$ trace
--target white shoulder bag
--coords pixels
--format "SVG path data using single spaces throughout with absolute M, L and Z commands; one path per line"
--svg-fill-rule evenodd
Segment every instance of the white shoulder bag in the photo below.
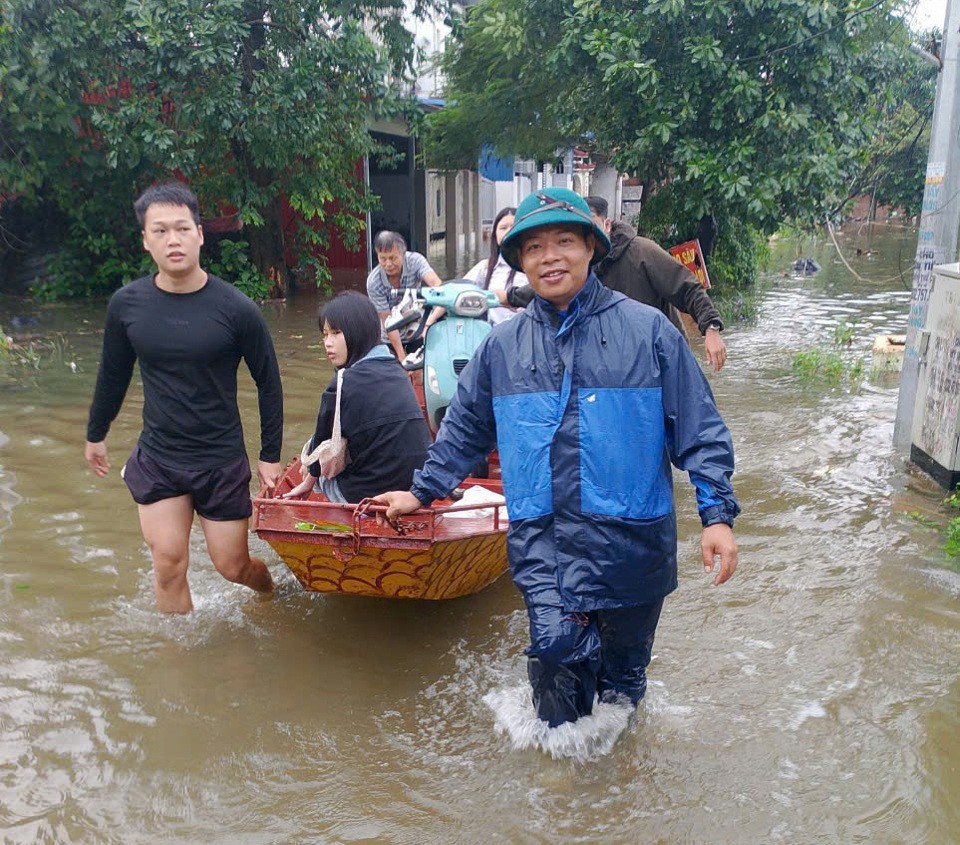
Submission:
M 308 452 L 312 438 L 305 443 L 301 452 L 301 462 L 304 469 L 308 466 L 319 461 L 322 476 L 329 479 L 333 478 L 343 471 L 349 461 L 349 457 L 347 440 L 342 437 L 340 419 L 340 410 L 342 383 L 345 368 L 338 369 L 335 411 L 331 438 L 321 442 L 312 452 Z

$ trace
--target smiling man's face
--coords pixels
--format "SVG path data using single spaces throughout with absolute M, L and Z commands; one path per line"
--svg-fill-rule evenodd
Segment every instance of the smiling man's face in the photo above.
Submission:
M 595 246 L 593 235 L 585 235 L 583 227 L 575 224 L 565 225 L 552 225 L 535 228 L 521 235 L 522 240 L 519 250 L 519 261 L 534 291 L 560 310 L 565 310 L 586 282 Z

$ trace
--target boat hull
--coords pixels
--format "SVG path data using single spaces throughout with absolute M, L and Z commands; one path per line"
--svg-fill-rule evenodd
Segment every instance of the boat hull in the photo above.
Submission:
M 476 593 L 495 581 L 507 568 L 505 536 L 493 535 L 438 542 L 421 549 L 408 549 L 363 545 L 356 556 L 346 562 L 337 559 L 329 548 L 279 540 L 268 541 L 287 566 L 306 590 L 400 599 L 448 599 Z
M 479 592 L 502 575 L 508 568 L 506 545 L 507 520 L 504 505 L 460 505 L 448 500 L 400 519 L 401 535 L 390 524 L 378 525 L 373 513 L 377 508 L 367 503 L 346 505 L 319 501 L 314 493 L 308 500 L 255 497 L 253 531 L 270 545 L 306 590 L 396 599 L 446 600 Z M 288 467 L 277 490 L 278 497 L 300 480 L 299 460 Z M 464 486 L 478 486 L 500 494 L 500 482 L 495 479 L 466 479 Z

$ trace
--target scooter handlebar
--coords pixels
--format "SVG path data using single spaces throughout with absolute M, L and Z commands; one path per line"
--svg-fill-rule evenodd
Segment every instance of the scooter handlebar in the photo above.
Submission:
M 413 323 L 422 319 L 423 315 L 423 310 L 419 307 L 418 309 L 408 312 L 395 319 L 389 319 L 385 321 L 384 327 L 387 332 L 392 331 L 399 330 Z

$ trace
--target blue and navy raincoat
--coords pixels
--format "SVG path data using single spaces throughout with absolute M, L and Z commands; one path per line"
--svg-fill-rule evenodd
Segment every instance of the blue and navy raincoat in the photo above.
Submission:
M 548 604 L 576 612 L 653 603 L 677 586 L 677 535 L 670 462 L 688 473 L 695 487 L 702 525 L 733 521 L 740 510 L 729 481 L 735 465 L 732 443 L 704 375 L 680 333 L 662 313 L 603 287 L 593 273 L 564 314 L 538 296 L 522 315 L 493 328 L 463 372 L 458 387 L 424 467 L 415 474 L 411 491 L 425 504 L 447 495 L 494 446 L 498 449 L 509 516 L 508 551 L 513 577 L 528 605 Z

